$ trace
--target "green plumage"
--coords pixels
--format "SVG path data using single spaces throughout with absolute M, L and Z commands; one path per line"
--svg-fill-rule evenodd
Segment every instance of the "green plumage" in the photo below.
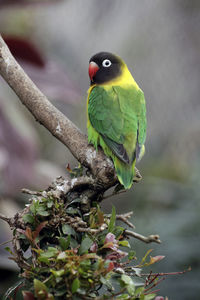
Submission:
M 99 144 L 103 149 L 106 155 L 112 158 L 118 178 L 121 184 L 127 189 L 131 187 L 133 181 L 136 158 L 139 158 L 143 151 L 146 134 L 146 112 L 144 96 L 142 91 L 136 85 L 132 84 L 115 85 L 111 83 L 108 85 L 96 85 L 90 89 L 88 99 L 88 141 L 96 147 L 96 149 Z

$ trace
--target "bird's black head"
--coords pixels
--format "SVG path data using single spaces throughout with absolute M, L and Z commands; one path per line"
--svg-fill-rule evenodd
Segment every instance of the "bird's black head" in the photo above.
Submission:
M 123 64 L 123 61 L 117 56 L 111 53 L 107 52 L 100 52 L 91 57 L 90 61 L 89 62 L 89 76 L 91 81 L 91 85 L 96 84 L 102 84 L 112 80 L 120 76 L 121 72 L 121 68 Z

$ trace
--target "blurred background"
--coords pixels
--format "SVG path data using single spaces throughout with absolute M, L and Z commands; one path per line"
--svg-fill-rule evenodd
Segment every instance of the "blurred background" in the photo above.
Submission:
M 146 245 L 138 241 L 133 242 L 139 258 L 143 257 L 148 249 L 154 249 L 153 255 L 165 255 L 165 259 L 154 266 L 154 271 L 159 272 L 181 271 L 191 266 L 192 271 L 183 275 L 169 277 L 159 286 L 161 295 L 178 300 L 199 299 L 200 289 L 199 281 L 200 275 L 200 204 L 199 200 L 200 168 L 200 0 L 179 0 L 173 1 L 145 0 L 141 1 L 131 0 L 122 1 L 118 0 L 75 0 L 7 0 L 0 2 L 0 31 L 16 58 L 36 84 L 62 112 L 68 116 L 86 134 L 86 94 L 89 84 L 87 71 L 89 58 L 98 51 L 108 51 L 118 54 L 125 60 L 136 80 L 144 92 L 146 98 L 148 126 L 146 146 L 146 154 L 138 167 L 143 176 L 142 182 L 134 186 L 131 190 L 119 197 L 108 199 L 103 205 L 105 211 L 109 211 L 114 203 L 118 212 L 134 211 L 133 221 L 137 231 L 144 235 L 159 234 L 163 244 Z M 46 188 L 55 177 L 66 174 L 66 164 L 74 167 L 77 163 L 67 149 L 45 129 L 37 123 L 4 81 L 0 77 L 0 212 L 11 217 L 23 207 L 28 199 L 20 193 L 23 187 L 40 190 Z M 6 245 L 1 245 L 0 250 L 0 296 L 17 280 L 16 265 L 8 258 L 9 254 L 4 250 Z M 12 236 L 6 223 L 0 220 L 0 243 L 9 240 Z

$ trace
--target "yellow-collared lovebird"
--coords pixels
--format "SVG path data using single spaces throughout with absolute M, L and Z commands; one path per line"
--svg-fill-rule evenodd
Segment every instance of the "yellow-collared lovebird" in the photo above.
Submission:
M 89 75 L 91 83 L 88 93 L 87 109 L 88 113 L 88 141 L 93 144 L 97 150 L 99 144 L 106 155 L 112 158 L 119 181 L 125 189 L 129 189 L 132 185 L 136 160 L 138 160 L 144 155 L 144 146 L 146 135 L 146 110 L 144 94 L 135 81 L 123 60 L 116 55 L 106 52 L 100 52 L 93 56 L 89 62 Z

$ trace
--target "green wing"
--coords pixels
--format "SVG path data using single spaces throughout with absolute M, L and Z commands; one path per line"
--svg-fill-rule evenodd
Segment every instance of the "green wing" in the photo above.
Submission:
M 143 93 L 130 85 L 129 88 L 125 89 L 118 86 L 113 86 L 104 88 L 101 86 L 95 86 L 92 90 L 89 96 L 88 111 L 88 116 L 91 124 L 96 131 L 100 134 L 107 145 L 115 154 L 119 159 L 128 164 L 133 162 L 136 156 L 136 146 L 138 143 L 138 150 L 144 142 L 146 129 L 145 104 L 144 97 L 142 98 Z
M 147 125 L 146 116 L 146 105 L 144 95 L 142 91 L 141 90 L 140 97 L 140 112 L 138 116 L 138 134 L 137 138 L 136 153 L 137 159 L 141 159 L 140 155 L 143 157 L 144 151 L 143 154 L 141 155 L 141 153 L 143 150 L 144 145 L 146 138 L 146 129 Z

